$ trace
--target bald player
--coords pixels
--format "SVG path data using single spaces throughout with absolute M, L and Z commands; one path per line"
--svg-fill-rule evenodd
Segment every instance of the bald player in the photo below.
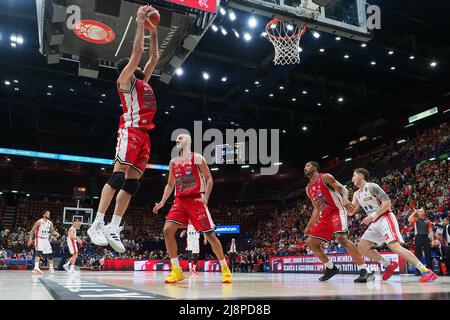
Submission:
M 167 216 L 163 231 L 167 250 L 171 259 L 172 269 L 169 275 L 165 280 L 166 283 L 174 283 L 183 280 L 185 277 L 179 263 L 178 256 L 178 249 L 175 234 L 179 228 L 186 228 L 190 222 L 197 232 L 203 233 L 204 236 L 210 244 L 221 265 L 223 283 L 232 283 L 232 276 L 226 262 L 222 246 L 214 232 L 215 226 L 213 222 L 209 211 L 207 207 L 208 201 L 212 190 L 213 180 L 209 169 L 204 158 L 199 154 L 191 152 L 191 137 L 186 134 L 180 134 L 176 140 L 176 146 L 179 151 L 179 155 L 170 161 L 168 182 L 164 190 L 162 200 L 153 208 L 153 212 L 157 215 L 159 209 L 163 207 L 175 187 L 175 200 Z

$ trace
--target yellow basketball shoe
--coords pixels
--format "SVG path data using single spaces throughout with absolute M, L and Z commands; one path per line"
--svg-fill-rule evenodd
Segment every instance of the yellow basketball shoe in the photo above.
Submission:
M 184 279 L 185 279 L 185 276 L 181 268 L 178 267 L 172 264 L 171 271 L 168 276 L 165 280 L 165 283 L 175 283 Z
M 222 283 L 232 283 L 232 275 L 230 270 L 228 266 L 225 266 L 221 268 L 222 274 Z

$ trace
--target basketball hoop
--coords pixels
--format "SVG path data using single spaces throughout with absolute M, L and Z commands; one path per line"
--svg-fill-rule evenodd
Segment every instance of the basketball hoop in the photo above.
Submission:
M 300 48 L 299 44 L 302 36 L 307 30 L 306 25 L 299 26 L 291 23 L 286 23 L 279 19 L 273 19 L 268 22 L 265 28 L 266 36 L 274 46 L 275 51 L 274 64 L 277 65 L 283 65 L 300 63 Z

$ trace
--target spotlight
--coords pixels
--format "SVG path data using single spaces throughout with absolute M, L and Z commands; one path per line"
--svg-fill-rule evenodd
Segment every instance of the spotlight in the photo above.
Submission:
M 11 47 L 15 48 L 16 47 L 16 43 L 15 42 L 11 42 Z
M 372 60 L 371 65 L 376 65 L 376 63 L 377 62 L 373 61 Z
M 323 48 L 322 47 L 319 51 L 323 53 L 324 51 L 325 53 L 325 49 Z
M 244 33 L 244 38 L 246 41 L 250 41 L 252 38 L 252 37 L 249 33 L 245 32 L 247 33 Z
M 234 12 L 230 10 L 229 11 L 229 17 L 231 21 L 232 21 L 236 20 L 236 16 Z
M 389 55 L 393 55 L 394 54 L 394 50 L 393 52 L 392 50 L 388 52 Z
M 23 44 L 24 40 L 22 36 L 18 35 L 20 36 L 17 36 L 16 41 L 18 44 Z
M 389 69 L 392 70 L 393 70 L 393 71 L 397 69 L 395 68 L 397 67 L 393 66 Z
M 307 94 L 307 91 L 305 90 L 301 92 L 305 95 Z
M 294 29 L 292 25 L 288 24 L 286 28 L 290 31 L 292 31 Z
M 414 57 L 413 55 L 409 57 L 410 60 L 414 60 L 415 59 L 415 55 Z
M 313 32 L 314 39 L 315 38 L 317 39 L 320 38 L 320 34 L 319 33 L 315 31 L 316 32 Z
M 220 26 L 221 33 L 225 36 L 229 33 L 226 31 L 226 30 L 223 26 Z
M 271 92 L 269 95 L 269 97 L 273 97 L 274 96 Z
M 292 101 L 295 102 L 296 100 L 296 98 L 292 98 Z
M 210 76 L 209 75 L 208 73 L 204 72 L 203 71 L 202 76 L 204 80 L 208 80 Z
M 11 84 L 10 81 L 6 80 L 4 82 L 5 85 L 9 86 Z
M 14 83 L 18 84 L 18 80 L 13 80 Z
M 226 15 L 226 10 L 222 7 L 220 7 L 220 12 L 222 15 Z
M 227 81 L 227 77 L 225 76 L 224 75 L 221 79 L 222 82 L 226 82 Z
M 259 85 L 261 83 L 259 81 L 255 81 L 254 83 L 255 85 Z
M 430 63 L 431 68 L 432 67 L 436 67 L 437 66 L 437 62 L 434 61 Z
M 349 55 L 344 55 L 344 57 L 345 59 L 349 59 Z
M 240 36 L 238 32 L 236 31 L 238 30 L 232 29 L 233 32 L 236 37 L 236 38 L 240 38 Z
M 303 126 L 302 129 L 303 131 L 307 131 L 307 127 L 305 126 Z
M 11 34 L 10 39 L 11 42 L 16 42 L 17 40 L 17 36 L 15 34 Z
M 366 43 L 362 43 L 361 46 L 362 47 L 364 48 L 368 46 L 367 45 Z
M 245 92 L 248 93 L 249 91 L 249 89 L 245 89 Z
M 266 37 L 267 35 L 267 31 L 266 33 L 265 31 L 261 33 L 262 38 L 263 37 Z
M 212 119 L 208 117 L 207 119 L 208 121 L 212 121 Z
M 219 31 L 218 30 L 218 27 L 216 25 L 212 24 L 211 27 L 211 29 L 215 32 Z
M 344 101 L 343 97 L 339 97 L 338 100 L 339 102 L 343 102 Z
M 335 38 L 336 41 L 340 41 L 341 40 L 341 36 L 340 38 L 339 36 Z
M 252 16 L 252 17 L 249 18 L 248 22 L 248 26 L 251 28 L 255 28 L 257 26 L 257 22 L 256 18 Z
M 317 102 L 317 106 L 322 106 L 322 103 L 319 102 L 318 104 Z
M 176 107 L 173 105 L 171 105 L 170 108 L 173 109 Z
M 177 74 L 175 75 L 181 76 L 183 73 L 183 69 L 181 68 L 177 68 L 175 72 Z
M 280 90 L 284 90 L 284 86 L 280 86 L 279 88 Z

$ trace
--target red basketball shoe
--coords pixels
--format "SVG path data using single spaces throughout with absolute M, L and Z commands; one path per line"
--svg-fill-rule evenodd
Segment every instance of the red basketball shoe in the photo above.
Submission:
M 395 261 L 391 261 L 389 266 L 386 267 L 385 271 L 382 276 L 382 280 L 385 281 L 389 279 L 394 273 L 394 272 L 397 268 L 400 265 Z

